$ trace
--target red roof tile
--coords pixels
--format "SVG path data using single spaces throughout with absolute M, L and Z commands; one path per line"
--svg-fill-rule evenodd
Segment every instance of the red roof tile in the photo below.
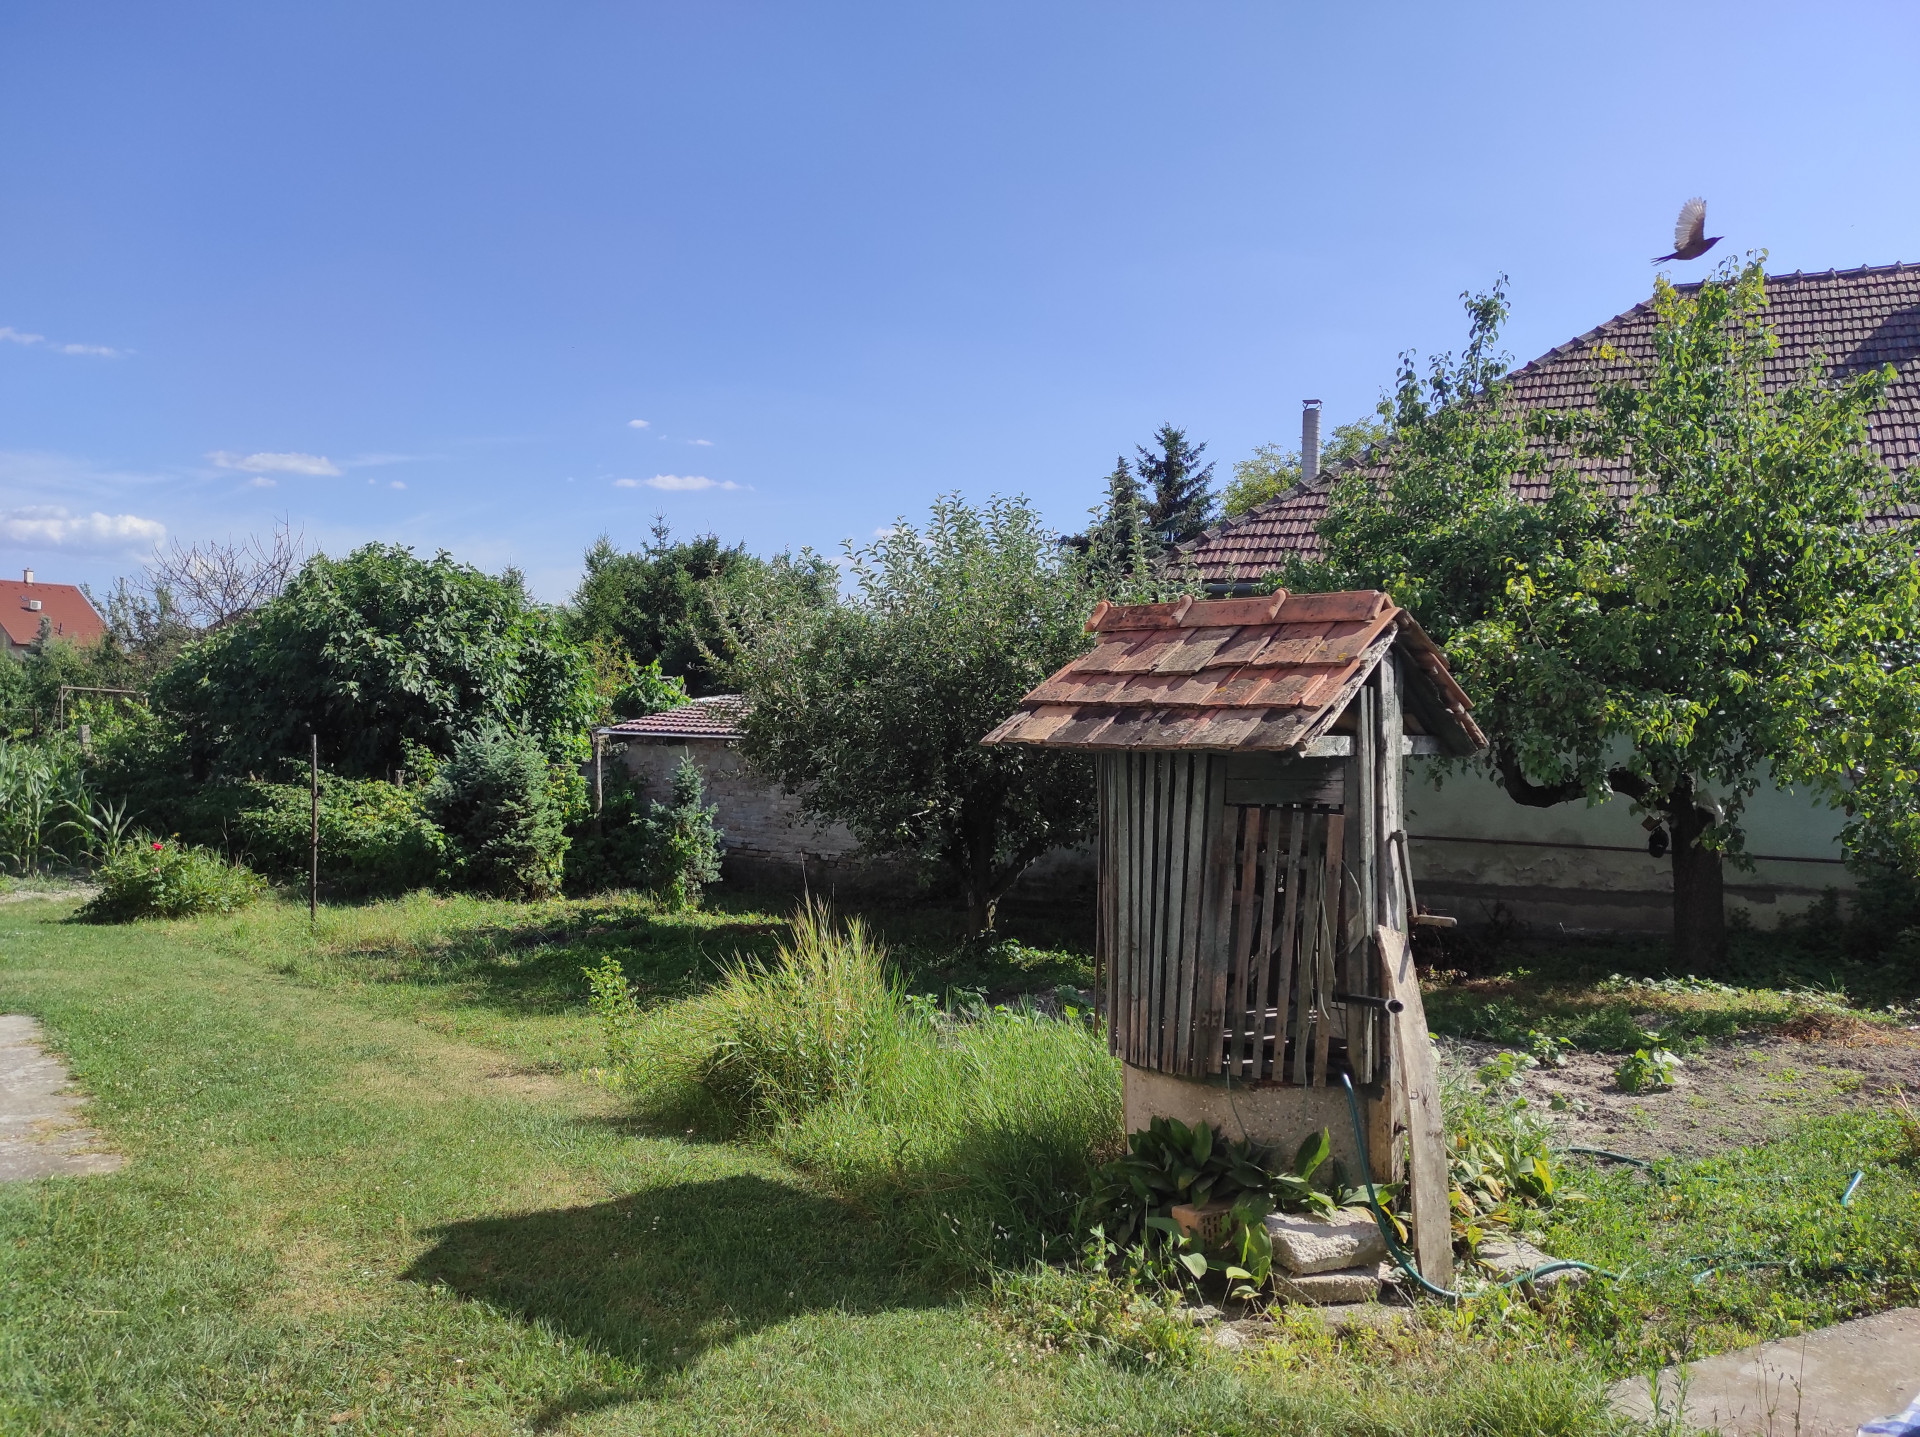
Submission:
M 1766 367 L 1767 383 L 1777 387 L 1800 374 L 1811 359 L 1820 355 L 1831 374 L 1848 375 L 1891 362 L 1900 375 L 1870 426 L 1871 442 L 1882 462 L 1897 475 L 1920 463 L 1920 265 L 1902 265 L 1768 277 L 1769 318 L 1779 346 Z M 1252 580 L 1282 568 L 1290 557 L 1317 557 L 1322 547 L 1316 528 L 1327 512 L 1329 490 L 1341 471 L 1327 471 L 1311 482 L 1298 485 L 1240 517 L 1209 530 L 1184 546 L 1203 576 L 1212 581 Z M 1651 360 L 1654 319 L 1650 303 L 1643 303 L 1523 366 L 1511 375 L 1514 399 L 1527 409 L 1571 410 L 1586 406 L 1592 397 L 1588 378 L 1593 347 L 1604 341 L 1633 362 Z M 1618 498 L 1629 488 L 1624 469 L 1595 462 L 1587 465 Z M 1537 498 L 1542 485 L 1523 486 L 1521 493 Z
M 600 732 L 615 739 L 677 739 L 696 738 L 736 740 L 743 736 L 737 721 L 746 708 L 746 699 L 739 695 L 715 695 L 695 700 L 676 708 L 610 725 Z
M 21 580 L 0 580 L 0 625 L 11 645 L 25 647 L 38 637 L 42 619 L 50 620 L 53 636 L 85 647 L 98 641 L 106 634 L 106 626 L 81 589 L 72 585 L 37 582 L 29 584 Z
M 1439 653 L 1417 624 L 1384 593 L 1363 591 L 1141 605 L 1096 607 L 1086 626 L 1101 642 L 1024 696 L 1019 710 L 982 741 L 1087 749 L 1178 748 L 1236 751 L 1296 751 L 1324 734 L 1390 648 L 1402 652 L 1409 685 L 1421 688 L 1426 708 L 1457 752 L 1473 752 L 1485 742 Z

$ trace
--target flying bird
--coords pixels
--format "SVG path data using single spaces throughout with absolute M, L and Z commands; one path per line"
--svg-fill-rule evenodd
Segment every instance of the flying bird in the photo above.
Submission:
M 1722 236 L 1705 237 L 1706 207 L 1704 199 L 1697 197 L 1688 200 L 1681 210 L 1675 225 L 1674 251 L 1668 255 L 1656 258 L 1651 263 L 1659 264 L 1674 260 L 1687 261 L 1699 258 L 1719 242 Z

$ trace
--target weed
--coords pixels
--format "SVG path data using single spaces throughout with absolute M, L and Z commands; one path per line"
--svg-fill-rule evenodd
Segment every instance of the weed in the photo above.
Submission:
M 230 864 L 218 854 L 197 846 L 157 840 L 125 842 L 96 873 L 101 891 L 82 911 L 82 916 L 93 921 L 116 922 L 148 917 L 176 918 L 208 913 L 228 913 L 254 902 L 266 890 L 264 881 L 240 864 Z
M 1683 1060 L 1664 1047 L 1656 1046 L 1637 1050 L 1618 1066 L 1615 1072 L 1615 1082 L 1623 1092 L 1637 1093 L 1672 1087 Z

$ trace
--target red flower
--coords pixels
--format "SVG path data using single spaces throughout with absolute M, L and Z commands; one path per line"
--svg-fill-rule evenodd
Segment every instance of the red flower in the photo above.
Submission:
M 160 850 L 163 846 L 160 841 L 155 841 L 151 844 L 152 850 Z

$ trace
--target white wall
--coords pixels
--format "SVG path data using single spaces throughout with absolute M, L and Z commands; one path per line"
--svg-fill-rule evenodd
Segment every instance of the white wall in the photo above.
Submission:
M 1514 803 L 1494 780 L 1479 774 L 1448 774 L 1437 792 L 1432 783 L 1435 761 L 1413 758 L 1407 776 L 1408 829 L 1418 895 L 1429 908 L 1471 922 L 1484 921 L 1499 903 L 1514 917 L 1537 928 L 1577 931 L 1671 931 L 1671 859 L 1653 859 L 1646 850 L 1648 834 L 1623 797 L 1593 807 L 1577 802 L 1540 810 Z M 1744 909 L 1758 927 L 1771 927 L 1777 915 L 1801 911 L 1830 887 L 1847 893 L 1855 886 L 1838 842 L 1844 816 L 1806 796 L 1763 783 L 1748 802 L 1742 819 L 1753 869 L 1725 865 L 1729 913 Z

